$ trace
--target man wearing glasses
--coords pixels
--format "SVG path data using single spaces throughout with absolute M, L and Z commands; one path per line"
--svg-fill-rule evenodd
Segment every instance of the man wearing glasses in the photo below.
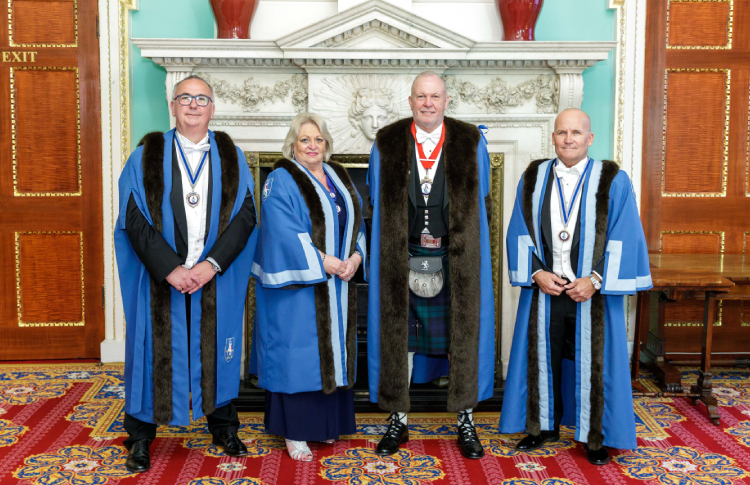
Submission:
M 228 456 L 242 456 L 248 450 L 237 435 L 239 420 L 231 399 L 238 396 L 244 301 L 255 243 L 247 244 L 256 222 L 253 194 L 254 183 L 243 154 L 226 133 L 207 130 L 215 110 L 212 88 L 201 77 L 191 76 L 176 84 L 171 108 L 176 120 L 176 129 L 165 133 L 151 133 L 145 136 L 128 160 L 119 180 L 120 211 L 115 232 L 115 246 L 127 327 L 125 378 L 126 397 L 124 426 L 129 436 L 124 442 L 129 451 L 126 467 L 133 472 L 146 472 L 150 467 L 149 446 L 155 438 L 157 424 L 186 426 L 195 420 L 205 415 L 214 444 L 222 447 Z

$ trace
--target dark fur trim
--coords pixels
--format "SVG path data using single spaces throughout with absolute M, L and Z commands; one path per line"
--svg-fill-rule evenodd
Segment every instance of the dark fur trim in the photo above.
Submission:
M 602 426 L 604 399 L 603 368 L 605 337 L 605 321 L 604 298 L 598 291 L 592 298 L 591 313 L 591 353 L 592 357 L 591 372 L 590 413 L 589 433 L 587 439 L 589 448 L 595 450 L 601 448 L 604 440 Z M 593 256 L 593 261 L 599 261 L 604 255 L 607 234 L 610 187 L 619 170 L 619 166 L 614 162 L 604 160 L 599 184 L 596 195 L 596 203 L 595 242 Z
M 213 414 L 216 406 L 217 352 L 217 319 L 216 296 L 216 279 L 214 278 L 203 286 L 201 301 L 201 376 L 202 408 L 205 415 Z M 239 185 L 239 162 L 235 145 L 232 139 L 224 132 L 215 132 L 214 135 L 221 162 L 221 189 L 220 214 L 217 238 L 225 231 L 229 224 L 233 207 L 236 199 Z
M 319 349 L 322 389 L 325 394 L 331 394 L 336 390 L 335 369 L 331 336 L 331 323 L 329 293 L 327 282 L 314 285 L 316 313 L 316 321 Z M 311 239 L 315 248 L 326 248 L 325 217 L 322 204 L 313 184 L 309 177 L 292 162 L 286 159 L 280 159 L 274 165 L 274 169 L 283 168 L 290 174 L 297 185 L 309 211 L 311 222 Z
M 589 432 L 587 438 L 587 446 L 594 450 L 601 448 L 603 441 L 602 425 L 604 402 L 603 367 L 605 336 L 605 322 L 604 297 L 599 293 L 595 293 L 591 301 L 591 351 L 592 355 Z M 541 431 L 539 412 L 539 365 L 537 329 L 538 291 L 535 288 L 532 300 L 529 321 L 527 359 L 527 418 L 526 427 L 529 434 L 538 435 Z M 599 261 L 603 256 L 606 243 L 609 203 L 609 194 L 612 182 L 619 171 L 619 167 L 615 162 L 604 161 L 596 197 L 595 245 L 592 260 Z M 533 194 L 538 174 L 538 166 L 546 160 L 539 160 L 531 163 L 524 176 L 523 197 L 523 210 L 527 226 L 533 239 L 533 219 L 532 208 Z
M 161 284 L 156 283 L 152 277 L 151 283 L 152 334 L 153 344 L 154 420 L 157 424 L 168 424 L 172 418 L 172 377 L 171 294 L 170 286 L 166 281 Z M 201 379 L 202 411 L 208 416 L 214 412 L 216 404 L 216 330 L 217 324 L 216 301 L 216 280 L 214 278 L 203 287 L 201 301 L 202 314 L 201 319 Z M 155 230 L 161 233 L 163 229 L 163 217 L 161 208 L 164 191 L 163 159 L 165 150 L 163 133 L 155 132 L 145 136 L 138 145 L 144 145 L 142 161 L 147 202 Z M 220 201 L 219 236 L 225 231 L 229 224 L 239 185 L 239 162 L 234 143 L 228 135 L 222 132 L 216 132 L 215 137 L 221 161 L 222 196 Z
M 154 420 L 155 424 L 168 424 L 172 418 L 172 360 L 171 291 L 169 283 L 164 281 L 160 284 L 151 276 L 150 285 L 152 324 L 152 338 L 153 344 L 152 367 Z M 144 186 L 147 204 L 154 228 L 157 232 L 162 233 L 163 228 L 162 205 L 164 190 L 164 142 L 163 133 L 153 132 L 144 136 L 139 145 L 143 145 L 142 165 Z
M 450 412 L 476 407 L 478 397 L 478 354 L 481 295 L 480 279 L 481 261 L 479 231 L 478 170 L 476 158 L 480 134 L 476 126 L 445 117 L 445 172 L 450 200 L 449 213 L 451 302 L 450 306 L 451 360 L 447 407 Z M 379 131 L 376 140 L 381 156 L 380 205 L 381 243 L 379 268 L 381 285 L 380 348 L 380 379 L 378 393 L 379 406 L 384 410 L 407 412 L 410 406 L 408 387 L 408 330 L 407 326 L 409 301 L 408 276 L 408 186 L 413 138 L 410 131 L 412 122 L 411 118 L 395 122 Z
M 348 388 L 352 388 L 356 381 L 356 356 L 357 354 L 356 345 L 357 301 L 357 287 L 356 283 L 348 283 L 348 290 L 347 338 L 346 340 L 347 368 Z M 349 192 L 353 204 L 354 214 L 348 216 L 353 218 L 352 238 L 348 255 L 353 254 L 356 249 L 357 238 L 362 220 L 362 213 L 358 195 L 346 169 L 340 164 L 333 161 L 327 162 L 338 176 Z
M 539 408 L 539 365 L 537 324 L 538 314 L 538 289 L 534 289 L 532 297 L 528 326 L 527 339 L 528 344 L 527 351 L 527 402 L 526 425 L 527 433 L 534 435 L 539 435 L 541 431 Z M 533 226 L 533 195 L 539 173 L 539 166 L 549 159 L 539 159 L 531 162 L 524 173 L 524 178 L 522 200 L 522 207 L 527 227 L 533 241 L 535 242 L 535 236 Z

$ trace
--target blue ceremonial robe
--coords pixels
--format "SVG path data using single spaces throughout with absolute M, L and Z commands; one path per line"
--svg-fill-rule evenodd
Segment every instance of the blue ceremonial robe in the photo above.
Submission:
M 486 140 L 482 134 L 477 147 L 477 157 L 479 188 L 477 195 L 479 202 L 478 207 L 481 266 L 480 274 L 481 298 L 479 313 L 478 374 L 478 401 L 485 400 L 493 396 L 495 353 L 495 314 L 489 230 L 485 199 L 489 195 L 490 179 L 490 162 Z M 380 301 L 380 268 L 381 238 L 389 236 L 381 233 L 381 218 L 389 215 L 382 215 L 380 198 L 381 190 L 381 154 L 376 142 L 371 149 L 368 173 L 368 183 L 373 210 L 370 260 L 368 261 L 370 270 L 368 301 L 368 353 L 368 374 L 370 401 L 377 403 L 380 380 L 381 360 L 380 326 L 381 306 L 390 304 Z M 414 354 L 412 381 L 416 383 L 425 383 L 442 376 L 449 375 L 449 364 L 446 356 Z
M 263 189 L 257 249 L 252 266 L 252 275 L 256 280 L 256 296 L 257 308 L 250 366 L 250 373 L 258 375 L 259 387 L 277 393 L 296 393 L 323 390 L 318 334 L 315 290 L 314 285 L 327 283 L 330 314 L 330 337 L 333 354 L 333 365 L 336 387 L 353 386 L 356 376 L 347 373 L 347 362 L 356 355 L 349 357 L 347 349 L 347 324 L 349 317 L 349 282 L 327 275 L 318 249 L 343 261 L 351 256 L 350 250 L 353 237 L 363 258 L 362 265 L 367 279 L 366 262 L 365 226 L 360 211 L 358 232 L 354 235 L 355 211 L 350 192 L 331 166 L 323 162 L 323 168 L 341 195 L 348 215 L 344 237 L 340 239 L 338 217 L 335 203 L 323 185 L 300 163 L 286 161 L 293 164 L 310 180 L 321 203 L 325 222 L 325 247 L 316 248 L 313 244 L 314 230 L 310 211 L 299 187 L 287 168 L 277 168 L 269 174 Z M 360 208 L 362 199 L 357 195 Z
M 605 259 L 601 292 L 604 304 L 603 386 L 603 406 L 601 429 L 605 446 L 623 449 L 636 448 L 636 438 L 630 379 L 624 303 L 624 297 L 652 287 L 647 248 L 631 182 L 625 172 L 620 170 L 613 178 L 610 187 L 604 253 Z M 519 183 L 516 200 L 507 234 L 507 248 L 510 283 L 521 288 L 499 429 L 501 433 L 517 433 L 527 429 L 527 379 L 529 320 L 535 291 L 532 287 L 532 253 L 550 268 L 552 261 L 545 261 L 542 246 L 542 207 L 553 160 L 539 164 L 531 202 L 533 222 L 524 220 L 524 178 L 528 176 L 528 169 Z M 564 410 L 562 424 L 576 426 L 575 440 L 588 443 L 591 427 L 592 397 L 592 300 L 578 304 L 575 365 L 564 365 L 562 383 Z M 581 195 L 580 218 L 580 235 L 577 277 L 589 276 L 599 261 L 593 260 L 596 235 L 597 205 L 597 194 L 602 176 L 603 162 L 594 160 L 585 177 Z M 542 430 L 553 430 L 554 404 L 549 341 L 550 297 L 537 290 L 537 325 L 539 366 L 539 419 Z M 534 230 L 533 239 L 528 227 Z
M 153 369 L 152 312 L 149 274 L 132 247 L 126 232 L 126 219 L 127 205 L 131 194 L 144 217 L 153 225 L 152 216 L 149 212 L 143 180 L 143 146 L 139 146 L 130 156 L 119 179 L 119 212 L 114 235 L 117 262 L 126 322 L 125 412 L 143 421 L 153 423 L 154 406 Z M 222 406 L 238 395 L 240 372 L 244 304 L 250 272 L 250 265 L 255 246 L 253 234 L 245 247 L 229 267 L 216 276 L 217 333 L 216 340 L 216 407 Z M 188 349 L 185 295 L 171 287 L 172 417 L 170 425 L 189 426 L 192 392 L 192 416 L 194 420 L 203 416 L 201 382 L 200 337 L 202 288 L 192 295 L 190 348 Z M 212 188 L 211 221 L 205 246 L 199 262 L 203 261 L 217 240 L 222 196 L 221 161 L 214 134 L 209 129 Z M 163 159 L 164 189 L 162 203 L 163 225 L 162 236 L 175 251 L 174 216 L 170 198 L 172 187 L 172 150 L 175 130 L 164 133 L 164 155 Z M 237 147 L 240 179 L 238 191 L 232 207 L 231 218 L 235 217 L 242 205 L 248 191 L 253 194 L 254 182 L 242 151 Z

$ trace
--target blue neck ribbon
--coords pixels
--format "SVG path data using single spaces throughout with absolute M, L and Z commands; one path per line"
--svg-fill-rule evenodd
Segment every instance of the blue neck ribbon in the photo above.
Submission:
M 178 138 L 175 134 L 174 138 L 177 143 L 177 145 L 181 155 L 183 163 L 187 171 L 191 185 L 191 187 L 194 187 L 200 175 L 206 159 L 208 154 L 208 150 L 205 153 L 194 176 L 192 172 L 187 161 L 180 143 Z
M 563 215 L 564 223 L 565 227 L 567 228 L 568 221 L 573 209 L 574 203 L 582 183 L 585 177 L 587 171 L 590 165 L 591 159 L 589 158 L 586 165 L 584 171 L 580 177 L 577 185 L 571 200 L 569 208 L 567 209 L 564 201 L 563 192 L 561 187 L 560 178 L 556 176 L 558 188 L 558 193 L 560 200 Z M 556 167 L 559 162 L 559 159 L 555 164 Z

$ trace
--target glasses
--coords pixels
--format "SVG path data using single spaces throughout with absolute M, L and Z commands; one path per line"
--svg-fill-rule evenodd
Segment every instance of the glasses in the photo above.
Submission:
M 212 100 L 210 96 L 204 95 L 199 95 L 195 96 L 187 94 L 183 94 L 173 98 L 178 101 L 180 105 L 187 106 L 191 105 L 193 99 L 195 99 L 196 103 L 199 107 L 204 107 L 208 105 Z

